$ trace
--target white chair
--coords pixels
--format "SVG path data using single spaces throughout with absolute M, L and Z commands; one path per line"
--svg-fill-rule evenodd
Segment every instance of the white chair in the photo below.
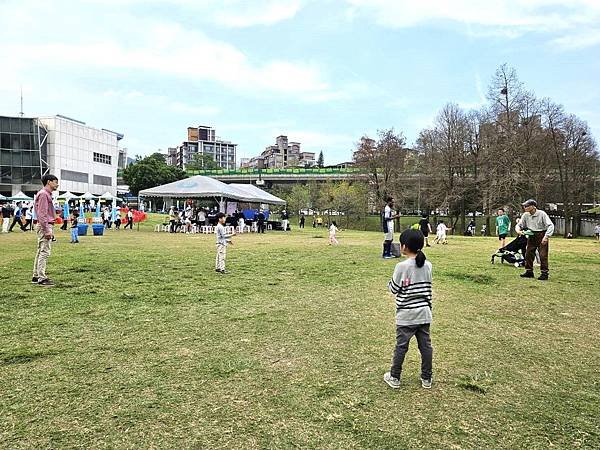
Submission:
M 154 228 L 154 232 L 160 232 L 161 230 L 161 224 L 156 224 Z
M 161 227 L 161 231 L 164 232 L 169 232 L 170 228 L 170 225 L 168 224 L 162 224 Z

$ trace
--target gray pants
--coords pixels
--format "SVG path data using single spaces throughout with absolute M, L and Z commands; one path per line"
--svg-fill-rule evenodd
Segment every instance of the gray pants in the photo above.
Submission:
M 47 279 L 46 271 L 47 261 L 51 253 L 51 241 L 45 238 L 42 230 L 40 225 L 36 225 L 37 241 L 37 250 L 34 263 L 33 273 L 33 277 L 41 281 Z
M 396 326 L 396 345 L 394 353 L 390 372 L 393 377 L 400 379 L 404 359 L 409 346 L 409 342 L 414 334 L 417 340 L 419 350 L 421 354 L 421 378 L 429 380 L 432 375 L 432 362 L 433 350 L 430 337 L 430 324 L 423 324 L 412 326 Z
M 218 270 L 225 270 L 226 247 L 226 245 L 222 244 L 218 244 L 216 245 L 217 251 L 215 265 L 215 269 Z

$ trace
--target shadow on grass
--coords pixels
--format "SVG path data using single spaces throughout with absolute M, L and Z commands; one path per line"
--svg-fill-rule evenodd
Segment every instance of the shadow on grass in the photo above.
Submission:
M 23 364 L 59 354 L 61 352 L 54 350 L 38 351 L 25 348 L 19 348 L 0 353 L 0 366 L 6 366 L 16 364 Z
M 452 271 L 441 274 L 444 276 L 449 278 L 481 284 L 488 285 L 493 284 L 497 281 L 495 278 L 487 274 L 477 273 L 472 273 L 456 271 Z
M 492 378 L 491 373 L 485 372 L 482 374 L 477 373 L 473 375 L 467 375 L 460 377 L 456 384 L 457 387 L 483 395 L 487 394 L 495 382 Z

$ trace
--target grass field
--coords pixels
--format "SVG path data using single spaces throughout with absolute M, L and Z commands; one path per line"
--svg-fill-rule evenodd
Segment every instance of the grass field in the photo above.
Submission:
M 150 222 L 133 231 L 108 232 L 104 237 L 82 237 L 79 246 L 68 245 L 69 232 L 59 232 L 48 269 L 57 286 L 48 289 L 29 284 L 35 242 L 32 234 L 1 235 L 0 293 L 0 448 L 392 448 L 600 448 L 600 245 L 590 240 L 552 239 L 550 254 L 551 281 L 520 280 L 518 268 L 488 262 L 497 241 L 493 238 L 450 237 L 450 244 L 426 249 L 434 268 L 434 388 L 427 392 L 420 387 L 416 343 L 409 349 L 400 390 L 390 390 L 381 379 L 389 364 L 394 343 L 394 303 L 385 288 L 396 261 L 380 259 L 382 234 L 356 231 L 340 232 L 340 246 L 328 248 L 325 229 L 238 236 L 228 251 L 226 276 L 214 273 L 214 236 L 153 234 Z

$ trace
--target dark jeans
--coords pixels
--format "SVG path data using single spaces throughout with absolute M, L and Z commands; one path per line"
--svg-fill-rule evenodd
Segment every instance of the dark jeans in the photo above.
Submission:
M 421 378 L 430 380 L 432 375 L 432 362 L 433 350 L 430 338 L 430 324 L 423 324 L 412 326 L 396 326 L 396 345 L 394 353 L 390 372 L 393 377 L 400 379 L 404 359 L 409 346 L 409 342 L 414 334 L 417 340 L 419 350 L 421 354 Z
M 539 250 L 541 269 L 541 273 L 548 273 L 548 263 L 549 243 L 542 244 L 542 240 L 546 232 L 542 231 L 543 232 L 536 232 L 531 236 L 528 237 L 525 259 L 525 269 L 528 271 L 533 271 L 533 267 L 536 249 Z
M 264 233 L 266 228 L 266 226 L 264 222 L 258 222 L 258 232 L 260 233 Z

